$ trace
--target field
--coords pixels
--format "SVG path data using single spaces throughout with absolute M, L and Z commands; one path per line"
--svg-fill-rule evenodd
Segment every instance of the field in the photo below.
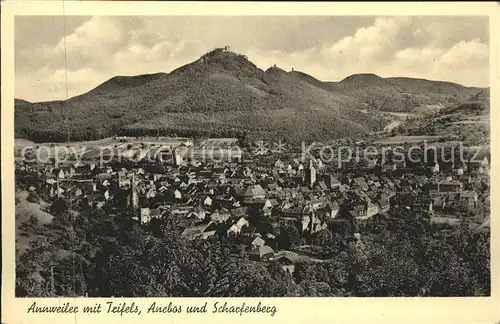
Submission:
M 92 141 L 81 141 L 66 143 L 36 143 L 16 138 L 15 155 L 20 158 L 25 147 L 31 147 L 39 162 L 50 162 L 50 158 L 57 158 L 61 161 L 70 155 L 77 155 L 80 161 L 98 161 L 101 156 L 142 157 L 154 157 L 158 149 L 163 148 L 168 149 L 178 147 L 182 144 L 186 144 L 190 146 L 194 144 L 194 151 L 185 149 L 178 151 L 183 155 L 199 158 L 203 155 L 216 157 L 221 155 L 225 156 L 232 153 L 234 157 L 235 152 L 220 151 L 220 147 L 226 149 L 236 145 L 238 138 L 209 138 L 197 143 L 192 143 L 189 138 L 169 137 L 121 137 L 113 138 L 109 137 L 104 139 Z
M 205 140 L 200 143 L 200 146 L 221 146 L 231 144 L 235 145 L 238 141 L 238 139 L 236 138 L 210 138 Z
M 395 136 L 386 138 L 376 142 L 379 144 L 393 144 L 414 143 L 420 143 L 424 141 L 433 142 L 431 141 L 436 141 L 443 137 L 444 136 L 434 135 L 409 136 L 399 135 L 401 136 Z
M 482 115 L 478 116 L 467 116 L 467 119 L 465 120 L 456 121 L 451 123 L 453 125 L 466 125 L 468 124 L 473 125 L 477 124 L 478 125 L 487 125 L 490 123 L 490 119 L 488 115 Z
M 35 235 L 31 236 L 26 234 L 26 229 L 32 217 L 40 224 L 49 224 L 53 221 L 54 216 L 44 211 L 43 208 L 47 206 L 44 202 L 36 203 L 30 202 L 27 200 L 28 192 L 24 191 L 17 191 L 16 196 L 17 202 L 15 210 L 16 216 L 16 229 L 15 227 L 17 244 L 16 245 L 20 251 L 26 250 L 30 245 L 32 241 L 42 240 L 46 239 L 41 235 Z
M 405 112 L 384 112 L 384 114 L 388 114 L 393 116 L 403 118 L 416 117 L 420 117 L 424 114 L 415 113 Z

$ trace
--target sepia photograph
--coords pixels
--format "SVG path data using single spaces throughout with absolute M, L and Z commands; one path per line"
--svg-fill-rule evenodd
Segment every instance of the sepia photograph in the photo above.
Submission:
M 209 15 L 30 15 L 14 17 L 14 103 L 15 241 L 15 297 L 487 297 L 492 295 L 490 260 L 490 21 L 488 16 L 410 15 L 402 15 L 255 15 L 251 16 Z

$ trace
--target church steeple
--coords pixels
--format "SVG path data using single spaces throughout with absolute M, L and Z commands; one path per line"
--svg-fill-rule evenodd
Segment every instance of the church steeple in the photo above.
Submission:
M 135 173 L 132 173 L 131 186 L 130 200 L 129 202 L 132 207 L 135 213 L 139 208 L 139 201 L 138 196 L 136 183 L 135 178 Z
M 309 161 L 309 165 L 307 169 L 305 170 L 306 172 L 306 181 L 308 186 L 312 187 L 316 182 L 317 178 L 317 174 L 316 169 L 314 166 L 312 159 L 310 160 Z

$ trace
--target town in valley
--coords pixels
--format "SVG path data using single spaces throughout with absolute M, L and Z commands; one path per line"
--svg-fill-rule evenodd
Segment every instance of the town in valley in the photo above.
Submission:
M 271 39 L 284 49 L 260 55 L 236 37 L 223 38 L 200 49 L 202 41 L 172 45 L 160 27 L 143 36 L 152 25 L 189 22 L 194 30 L 198 18 L 142 18 L 142 28 L 117 34 L 115 44 L 101 48 L 103 62 L 69 51 L 70 86 L 88 80 L 70 73 L 95 71 L 107 81 L 77 88 L 66 99 L 57 86 L 45 80 L 48 95 L 34 94 L 21 72 L 16 87 L 14 126 L 16 269 L 16 297 L 446 297 L 490 296 L 490 89 L 480 82 L 482 70 L 468 65 L 487 61 L 488 46 L 484 36 L 468 39 L 488 26 L 487 20 L 452 20 L 446 17 L 361 17 L 349 21 L 339 18 L 302 18 L 310 38 L 326 44 L 322 47 L 299 42 L 300 37 L 286 38 L 287 43 L 314 47 L 301 54 L 286 55 L 287 47 L 277 41 L 291 35 L 285 28 L 273 29 L 281 39 L 264 29 L 258 39 Z M 91 34 L 96 29 L 137 25 L 126 17 L 78 17 L 68 21 Z M 459 36 L 456 47 L 445 42 L 442 48 L 417 50 L 409 42 L 436 44 L 440 40 L 425 28 L 429 22 Z M 327 42 L 316 29 L 324 24 L 346 26 L 345 37 Z M 19 69 L 38 65 L 37 60 L 22 61 L 30 53 L 46 53 L 49 47 L 34 51 L 26 41 L 19 44 Z M 261 26 L 295 26 L 294 20 L 270 17 L 250 26 Z M 378 63 L 392 67 L 393 78 L 363 71 L 377 71 Z M 384 48 L 362 37 L 367 33 L 378 33 Z M 436 75 L 452 82 L 400 76 L 404 75 Z M 478 60 L 456 65 L 465 47 L 464 60 L 477 54 Z M 121 76 L 111 68 L 117 63 L 131 70 Z M 114 303 L 102 307 L 118 313 L 127 312 Z M 138 69 L 151 71 L 155 69 L 171 71 L 131 75 Z M 484 26 L 457 33 L 463 24 Z M 42 18 L 18 20 L 30 27 Z M 138 61 L 131 55 L 150 45 Z M 368 42 L 369 55 L 355 46 Z M 229 312 L 226 304 L 218 303 L 219 312 Z M 254 34 L 254 27 L 245 29 L 244 38 Z M 458 81 L 477 83 L 482 86 L 462 86 Z M 71 40 L 87 34 L 76 29 Z M 461 79 L 457 76 L 464 68 L 471 72 Z M 243 313 L 254 305 L 231 309 Z M 52 42 L 63 49 L 62 36 Z M 44 62 L 40 68 L 44 71 L 54 66 Z M 309 65 L 316 77 L 303 70 Z M 363 72 L 338 75 L 353 70 Z

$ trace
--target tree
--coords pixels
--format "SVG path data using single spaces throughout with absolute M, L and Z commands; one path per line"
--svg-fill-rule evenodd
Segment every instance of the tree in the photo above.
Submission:
M 156 281 L 152 271 L 147 267 L 144 266 L 140 259 L 141 255 L 136 253 L 129 247 L 104 247 L 96 256 L 96 263 L 92 272 L 94 274 L 89 283 L 89 295 L 101 297 L 118 296 L 130 297 L 143 296 L 151 297 L 167 295 L 160 284 Z
M 300 244 L 300 235 L 296 227 L 292 225 L 281 225 L 279 229 L 279 233 L 277 237 L 278 244 L 279 248 L 284 249 L 288 249 L 294 246 L 296 246 Z
M 67 209 L 68 211 L 68 206 L 67 201 L 61 198 L 58 198 L 51 204 L 50 209 L 50 210 L 52 214 L 57 216 L 63 214 Z
M 331 246 L 333 242 L 333 236 L 330 230 L 326 229 L 323 229 L 315 233 L 313 240 L 313 244 L 323 246 Z
M 27 198 L 27 201 L 33 203 L 39 203 L 40 199 L 40 198 L 37 193 L 36 193 L 32 191 L 30 191 Z
M 46 297 L 50 296 L 49 286 L 46 277 L 42 276 L 40 269 L 48 269 L 49 265 L 42 255 L 42 251 L 47 251 L 43 248 L 32 248 L 23 253 L 16 249 L 16 285 L 15 289 L 16 297 Z
M 279 263 L 274 261 L 268 265 L 267 270 L 275 283 L 275 287 L 273 288 L 273 292 L 274 292 L 273 296 L 277 297 L 284 296 L 295 296 L 297 288 L 295 284 L 293 283 L 291 275 L 283 269 Z
M 387 296 L 417 296 L 420 292 L 419 278 L 420 274 L 420 269 L 414 258 L 412 245 L 408 241 L 398 242 L 393 241 L 388 245 L 380 246 L 379 244 L 371 245 L 368 252 L 368 265 L 360 275 L 360 285 L 358 293 L 363 296 L 372 296 L 376 297 Z
M 216 296 L 221 297 L 233 295 L 232 290 L 236 290 L 236 293 L 244 281 L 243 275 L 244 269 L 244 261 L 232 255 L 229 246 L 216 241 L 194 240 L 189 245 L 185 254 L 181 256 L 179 261 L 180 279 L 176 293 L 180 296 L 205 297 L 210 296 Z
M 331 295 L 331 289 L 329 285 L 325 282 L 318 282 L 309 280 L 305 280 L 300 283 L 299 288 L 299 295 L 303 297 L 327 297 Z
M 333 234 L 335 235 L 336 233 L 340 235 L 341 237 L 346 238 L 352 237 L 353 234 L 357 232 L 357 227 L 356 220 L 351 218 L 352 219 L 338 218 L 340 219 L 335 219 L 331 221 L 328 223 L 328 227 Z
M 315 281 L 316 279 L 316 271 L 315 267 L 312 263 L 308 262 L 299 262 L 295 264 L 295 267 L 293 275 L 297 283 L 301 283 L 304 280 Z
M 35 230 L 39 223 L 38 222 L 37 218 L 33 215 L 32 214 L 29 218 L 28 224 L 31 229 Z

